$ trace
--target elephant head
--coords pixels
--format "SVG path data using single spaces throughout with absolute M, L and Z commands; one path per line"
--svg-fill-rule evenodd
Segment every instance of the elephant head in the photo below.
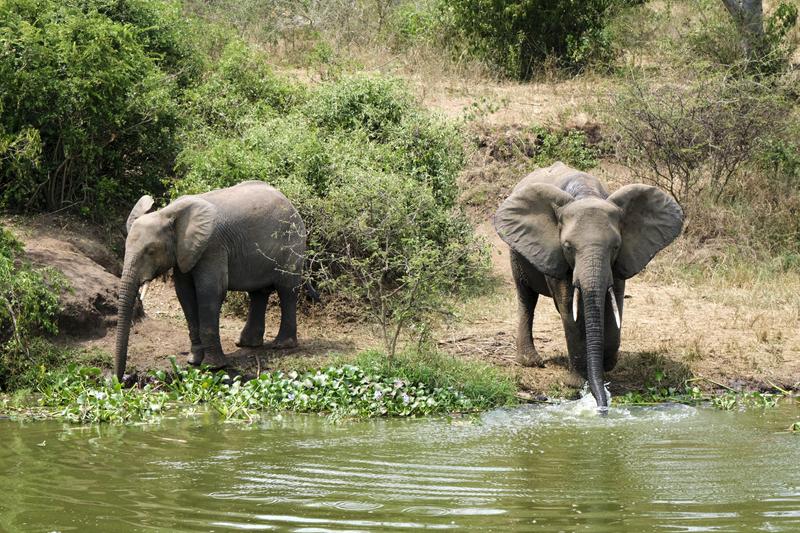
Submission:
M 205 250 L 216 224 L 216 209 L 211 203 L 197 196 L 184 196 L 157 212 L 147 213 L 155 203 L 150 196 L 143 196 L 132 209 L 126 223 L 127 235 L 119 301 L 115 353 L 115 375 L 122 380 L 126 364 L 129 335 L 136 296 L 141 285 L 177 266 L 184 274 L 193 268 Z
M 630 278 L 642 270 L 654 255 L 678 236 L 682 228 L 683 214 L 677 203 L 667 194 L 655 187 L 638 184 L 624 186 L 605 199 L 596 196 L 576 198 L 553 185 L 523 180 L 500 207 L 495 216 L 495 227 L 502 239 L 546 276 L 570 282 L 572 286 L 572 319 L 578 323 L 581 301 L 586 345 L 586 368 L 577 370 L 585 374 L 600 409 L 608 406 L 603 380 L 603 353 L 606 298 L 610 298 L 619 326 L 620 320 L 613 291 L 613 280 Z

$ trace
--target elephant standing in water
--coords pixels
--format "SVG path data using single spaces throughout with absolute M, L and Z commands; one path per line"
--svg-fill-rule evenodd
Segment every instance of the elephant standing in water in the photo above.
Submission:
M 239 346 L 262 346 L 267 302 L 271 291 L 277 291 L 280 297 L 281 317 L 279 331 L 272 345 L 278 349 L 296 346 L 296 307 L 306 247 L 306 228 L 296 209 L 282 193 L 263 182 L 249 181 L 235 186 L 198 195 L 181 197 L 162 209 L 148 214 L 154 203 L 150 196 L 143 196 L 133 208 L 127 221 L 127 234 L 116 337 L 115 374 L 121 379 L 125 370 L 132 313 L 140 285 L 173 268 L 175 290 L 186 318 L 191 342 L 191 364 L 205 363 L 215 368 L 226 366 L 219 334 L 220 309 L 228 290 L 247 291 L 251 300 L 246 324 L 240 335 Z
M 571 369 L 588 381 L 599 408 L 604 411 L 608 405 L 604 384 L 604 372 L 613 369 L 616 364 L 619 345 L 625 281 L 641 271 L 652 258 L 680 234 L 683 222 L 683 211 L 669 195 L 655 187 L 638 184 L 624 186 L 609 196 L 604 187 L 596 178 L 558 162 L 547 168 L 539 169 L 523 179 L 499 208 L 494 219 L 495 229 L 511 249 L 510 258 L 518 299 L 517 359 L 524 366 L 542 366 L 542 360 L 534 348 L 532 332 L 534 312 L 539 295 L 553 298 L 562 320 L 567 342 Z

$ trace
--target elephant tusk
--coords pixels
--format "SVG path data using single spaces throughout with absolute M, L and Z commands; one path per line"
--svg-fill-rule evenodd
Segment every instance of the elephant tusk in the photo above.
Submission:
M 573 319 L 576 323 L 578 319 L 579 299 L 580 294 L 579 287 L 575 286 L 574 290 L 572 306 L 573 315 Z
M 609 293 L 612 307 L 617 327 L 619 330 L 621 327 L 621 319 L 613 287 L 609 287 Z
M 140 292 L 139 297 L 142 302 L 143 303 L 150 284 L 150 282 L 145 282 L 142 286 Z

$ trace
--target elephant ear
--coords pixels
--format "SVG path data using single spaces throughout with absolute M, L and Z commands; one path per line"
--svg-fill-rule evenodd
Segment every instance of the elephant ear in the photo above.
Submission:
M 134 222 L 140 217 L 150 211 L 154 204 L 154 201 L 152 197 L 148 195 L 143 195 L 137 202 L 132 209 L 126 222 L 126 233 L 129 233 Z
M 570 267 L 562 253 L 558 220 L 556 209 L 560 208 L 574 200 L 572 196 L 552 185 L 523 180 L 500 206 L 494 217 L 494 226 L 500 237 L 514 250 L 523 256 L 539 271 L 549 276 L 560 279 L 567 279 Z
M 630 278 L 642 270 L 656 254 L 674 240 L 681 232 L 684 217 L 681 208 L 671 196 L 656 187 L 639 184 L 623 186 L 607 199 L 618 206 L 623 212 L 620 227 L 622 242 L 614 267 L 615 276 L 625 279 Z
M 216 225 L 217 210 L 211 203 L 197 196 L 186 196 L 177 200 L 162 210 L 161 213 L 172 221 L 176 237 L 176 248 L 177 264 L 181 272 L 186 273 L 193 268 L 205 250 Z

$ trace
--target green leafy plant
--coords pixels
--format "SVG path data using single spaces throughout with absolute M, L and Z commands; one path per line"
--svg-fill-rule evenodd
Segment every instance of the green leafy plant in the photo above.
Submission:
M 326 413 L 333 417 L 421 416 L 472 411 L 508 402 L 508 392 L 491 397 L 451 385 L 433 382 L 428 375 L 422 375 L 419 381 L 414 381 L 415 374 L 403 375 L 402 367 L 395 367 L 400 374 L 383 374 L 347 364 L 306 372 L 276 372 L 263 374 L 248 381 L 242 381 L 239 376 L 232 379 L 222 371 L 214 373 L 195 368 L 187 369 L 177 366 L 173 357 L 171 374 L 159 370 L 146 385 L 125 388 L 115 379 L 103 379 L 100 369 L 72 364 L 62 370 L 43 375 L 39 387 L 38 408 L 15 406 L 9 401 L 4 401 L 5 408 L 24 415 L 56 417 L 79 423 L 104 422 L 119 423 L 138 420 L 151 420 L 164 414 L 195 405 L 206 404 L 226 419 L 255 420 L 260 412 L 284 411 Z
M 59 310 L 59 292 L 66 287 L 62 277 L 51 269 L 36 268 L 23 258 L 21 244 L 10 232 L 0 227 L 0 389 L 11 389 L 28 384 L 31 369 L 57 359 L 59 354 L 40 336 L 46 333 L 53 334 L 57 332 L 56 316 Z
M 161 178 L 170 171 L 175 153 L 179 116 L 176 94 L 196 77 L 201 66 L 187 41 L 178 5 L 172 2 L 102 1 L 9 0 L 0 4 L 0 50 L 0 86 L 0 158 L 12 163 L 0 166 L 0 205 L 19 210 L 82 208 L 82 212 L 101 218 L 137 197 L 144 190 L 159 192 Z
M 604 31 L 611 10 L 628 2 L 609 0 L 593 0 L 578 2 L 568 0 L 546 1 L 536 0 L 459 0 L 445 4 L 453 16 L 453 26 L 461 38 L 457 42 L 467 44 L 474 55 L 498 67 L 512 78 L 529 79 L 548 57 L 555 58 L 560 65 L 572 68 L 581 67 L 594 60 L 607 60 L 613 52 L 607 35 Z

